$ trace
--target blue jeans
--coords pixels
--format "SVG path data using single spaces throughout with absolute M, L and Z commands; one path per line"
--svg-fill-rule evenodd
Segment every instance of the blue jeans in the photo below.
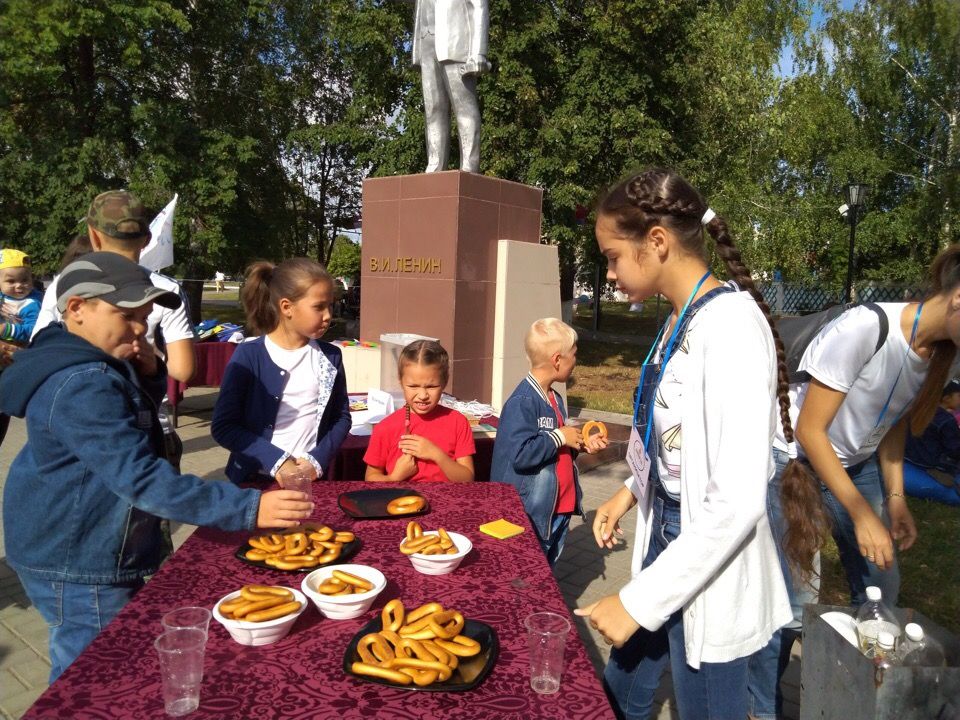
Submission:
M 538 538 L 551 568 L 555 566 L 562 552 L 569 525 L 571 514 L 555 514 L 552 520 L 550 538 L 548 542 Z
M 881 588 L 884 602 L 889 606 L 897 605 L 900 584 L 900 576 L 896 553 L 891 568 L 884 571 L 861 555 L 855 533 L 855 527 L 851 517 L 831 492 L 822 484 L 822 492 L 826 509 L 831 518 L 833 528 L 832 533 L 839 550 L 839 555 L 850 587 L 851 605 L 858 607 L 866 601 L 865 588 L 872 585 Z M 845 469 L 854 485 L 888 528 L 890 523 L 884 500 L 884 487 L 875 457 Z
M 907 461 L 904 461 L 904 491 L 908 496 L 935 501 L 950 505 L 960 506 L 960 475 L 954 476 L 954 484 L 952 488 L 942 484 L 924 469 Z
M 613 649 L 604 673 L 604 687 L 619 719 L 642 720 L 651 717 L 655 692 L 668 660 L 671 666 L 677 709 L 682 720 L 743 720 L 747 713 L 747 657 L 726 663 L 701 663 L 699 670 L 692 669 L 686 661 L 683 631 L 682 612 L 678 611 L 655 633 L 641 628 L 620 648 Z M 643 567 L 649 566 L 680 532 L 680 505 L 657 496 L 654 500 L 652 536 Z
M 803 605 L 817 602 L 820 578 L 794 584 L 788 562 L 783 550 L 783 541 L 786 530 L 781 501 L 782 476 L 789 461 L 788 455 L 777 449 L 773 449 L 776 472 L 768 484 L 767 503 L 767 515 L 775 542 L 794 617 L 793 621 L 776 632 L 766 646 L 750 657 L 748 683 L 751 713 L 758 720 L 774 720 L 782 716 L 782 694 L 780 690 L 780 681 L 788 664 L 794 640 L 798 637 L 802 623 Z
M 49 626 L 49 651 L 51 666 L 49 682 L 53 683 L 93 640 L 143 585 L 143 581 L 136 581 L 128 584 L 92 585 L 40 579 L 24 574 L 18 577 L 31 602 L 37 609 Z

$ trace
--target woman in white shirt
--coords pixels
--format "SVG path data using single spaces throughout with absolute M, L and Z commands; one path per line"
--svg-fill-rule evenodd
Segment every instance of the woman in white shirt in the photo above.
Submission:
M 897 604 L 900 582 L 896 551 L 911 548 L 918 534 L 904 495 L 902 468 L 907 431 L 919 436 L 933 416 L 951 372 L 960 335 L 960 245 L 943 250 L 931 267 L 932 295 L 922 303 L 881 303 L 876 306 L 887 322 L 871 307 L 855 306 L 824 327 L 806 349 L 798 369 L 810 375 L 809 381 L 791 386 L 792 412 L 800 454 L 817 475 L 850 590 L 851 605 L 858 606 L 866 601 L 865 588 L 872 585 L 881 588 L 885 603 Z M 759 720 L 778 718 L 780 704 L 779 681 L 785 666 L 783 662 L 801 626 L 803 603 L 816 601 L 816 588 L 791 579 L 791 567 L 785 562 L 783 568 L 794 611 L 794 620 L 750 662 L 751 713 Z M 776 535 L 792 515 L 771 498 L 770 519 Z M 774 454 L 781 468 L 787 445 L 783 436 L 776 437 Z M 800 539 L 788 530 L 781 539 L 785 551 Z M 888 327 L 885 340 L 878 347 L 884 323 Z M 792 489 L 784 482 L 783 496 L 786 500 Z M 776 492 L 776 477 L 770 492 Z
M 742 720 L 747 714 L 747 661 L 792 615 L 767 514 L 766 492 L 774 468 L 770 450 L 777 422 L 777 399 L 786 432 L 791 435 L 785 363 L 766 307 L 725 226 L 684 178 L 669 170 L 650 170 L 615 185 L 599 206 L 595 233 L 608 264 L 607 277 L 635 303 L 662 292 L 675 309 L 643 368 L 628 459 L 634 474 L 620 491 L 598 509 L 592 529 L 600 546 L 613 547 L 621 518 L 635 503 L 639 505 L 631 581 L 618 592 L 578 611 L 615 646 L 603 678 L 619 717 L 648 718 L 661 674 L 669 659 L 681 719 Z M 705 227 L 735 283 L 722 284 L 708 271 L 704 246 Z M 810 479 L 797 501 L 805 501 L 811 519 L 823 513 L 818 494 Z M 818 540 L 814 532 L 798 564 L 807 570 Z

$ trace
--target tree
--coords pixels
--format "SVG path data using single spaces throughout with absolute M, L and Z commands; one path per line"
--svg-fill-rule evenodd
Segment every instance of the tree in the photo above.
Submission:
M 335 277 L 344 277 L 350 279 L 359 279 L 361 267 L 361 247 L 345 235 L 338 235 L 335 240 L 330 259 L 327 268 L 331 275 Z

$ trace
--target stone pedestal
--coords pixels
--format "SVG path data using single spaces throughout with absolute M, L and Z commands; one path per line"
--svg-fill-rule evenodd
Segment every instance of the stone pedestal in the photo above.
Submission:
M 451 355 L 451 376 L 447 391 L 464 400 L 491 401 L 494 343 L 498 240 L 503 239 L 539 244 L 542 200 L 542 189 L 461 171 L 446 172 L 367 179 L 363 185 L 363 237 L 362 248 L 361 339 L 377 342 L 382 333 L 407 332 L 438 338 Z

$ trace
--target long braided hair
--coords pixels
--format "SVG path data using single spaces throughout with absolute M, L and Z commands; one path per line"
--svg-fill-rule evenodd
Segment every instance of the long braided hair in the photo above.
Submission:
M 683 249 L 691 254 L 706 258 L 702 219 L 709 206 L 690 183 L 672 170 L 653 168 L 627 178 L 610 189 L 598 205 L 598 215 L 614 220 L 620 234 L 641 245 L 652 227 L 658 225 L 665 227 L 677 236 Z M 814 574 L 813 557 L 829 533 L 829 523 L 823 506 L 818 482 L 802 463 L 792 460 L 784 471 L 782 494 L 787 530 L 784 540 L 784 550 L 792 567 L 806 580 Z M 730 278 L 751 295 L 767 319 L 776 347 L 778 380 L 777 393 L 784 436 L 789 443 L 794 442 L 794 432 L 790 416 L 789 384 L 784 348 L 768 306 L 755 285 L 722 217 L 716 215 L 704 226 L 714 241 L 718 256 L 724 261 Z

